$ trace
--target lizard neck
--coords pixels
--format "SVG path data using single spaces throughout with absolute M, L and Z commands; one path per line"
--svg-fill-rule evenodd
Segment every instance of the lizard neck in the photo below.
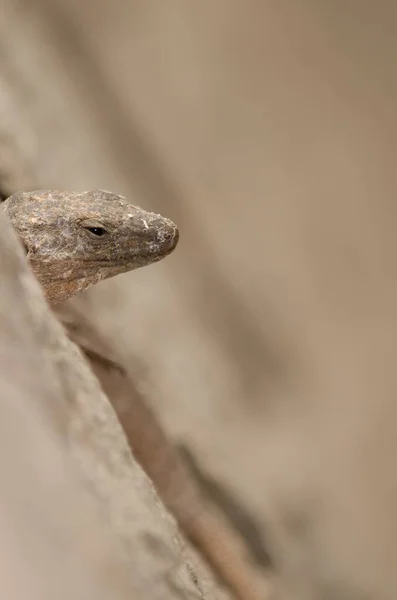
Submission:
M 64 302 L 74 296 L 95 284 L 87 285 L 81 284 L 81 281 L 68 281 L 59 286 L 59 282 L 46 282 L 45 286 L 42 285 L 43 291 L 46 298 L 50 305 L 53 306 L 58 304 Z
M 32 269 L 43 289 L 46 298 L 50 305 L 55 305 L 65 301 L 98 283 L 102 278 L 100 272 L 90 271 L 85 272 L 84 275 L 77 276 L 76 269 L 72 262 L 66 261 L 61 265 L 57 264 L 55 269 L 53 264 L 35 260 L 35 259 L 28 256 L 29 262 Z

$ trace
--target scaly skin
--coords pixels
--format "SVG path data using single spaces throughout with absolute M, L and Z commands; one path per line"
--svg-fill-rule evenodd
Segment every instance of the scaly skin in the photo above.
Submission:
M 178 229 L 173 222 L 157 214 L 151 213 L 129 203 L 121 196 L 101 190 L 80 193 L 57 191 L 18 192 L 12 195 L 3 203 L 3 207 L 24 244 L 32 268 L 43 287 L 51 304 L 57 304 L 81 292 L 104 279 L 157 262 L 172 252 L 176 246 L 179 238 Z

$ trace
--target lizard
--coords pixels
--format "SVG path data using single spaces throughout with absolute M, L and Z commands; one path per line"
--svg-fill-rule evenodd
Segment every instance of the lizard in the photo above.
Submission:
M 103 190 L 97 190 L 77 193 L 54 190 L 39 190 L 28 192 L 16 192 L 3 202 L 3 208 L 22 242 L 31 267 L 42 287 L 49 304 L 65 328 L 70 339 L 79 346 L 114 409 L 126 435 L 131 451 L 151 479 L 164 503 L 170 511 L 187 537 L 206 558 L 213 570 L 229 587 L 239 600 L 261 600 L 263 595 L 257 580 L 257 574 L 250 564 L 246 546 L 237 532 L 233 531 L 225 517 L 203 494 L 142 393 L 104 340 L 84 315 L 65 301 L 103 280 L 157 262 L 173 252 L 179 241 L 179 230 L 171 220 L 133 205 L 122 196 Z

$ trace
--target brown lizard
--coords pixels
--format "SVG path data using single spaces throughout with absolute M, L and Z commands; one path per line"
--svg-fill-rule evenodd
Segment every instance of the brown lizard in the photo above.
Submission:
M 201 492 L 175 448 L 168 438 L 147 402 L 105 342 L 84 315 L 72 306 L 58 304 L 104 279 L 159 261 L 173 251 L 179 240 L 178 229 L 172 221 L 134 206 L 121 196 L 102 190 L 81 193 L 39 190 L 31 192 L 18 192 L 9 197 L 2 205 L 24 245 L 31 267 L 43 287 L 46 297 L 68 332 L 69 337 L 80 347 L 108 397 L 124 430 L 133 453 L 152 480 L 164 502 L 175 517 L 183 531 L 205 556 L 216 573 L 225 581 L 240 600 L 260 600 L 264 595 L 259 590 L 256 571 L 250 566 L 246 546 L 237 533 L 233 531 L 222 513 L 215 508 Z

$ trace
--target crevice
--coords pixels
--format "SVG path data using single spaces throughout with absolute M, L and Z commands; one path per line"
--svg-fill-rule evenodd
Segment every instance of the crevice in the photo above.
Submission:
M 196 481 L 201 489 L 209 498 L 223 513 L 231 524 L 240 534 L 246 542 L 249 551 L 253 559 L 260 566 L 264 568 L 269 568 L 272 564 L 268 550 L 260 532 L 260 528 L 254 516 L 250 514 L 250 510 L 244 506 L 242 501 L 238 498 L 222 484 L 202 469 L 197 460 L 189 448 L 184 443 L 178 443 L 177 449 L 182 459 L 187 466 L 192 476 Z

